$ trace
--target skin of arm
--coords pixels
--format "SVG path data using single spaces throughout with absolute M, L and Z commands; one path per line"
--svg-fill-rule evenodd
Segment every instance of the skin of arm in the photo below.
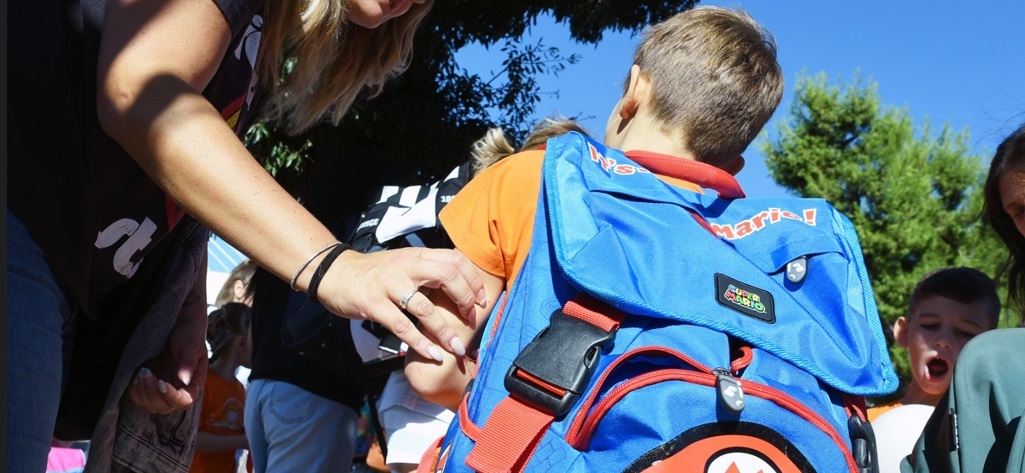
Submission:
M 195 448 L 196 452 L 212 452 L 233 451 L 239 449 L 248 448 L 248 442 L 245 434 L 233 435 L 218 435 L 207 432 L 199 431 L 197 437 Z
M 439 362 L 421 356 L 414 352 L 409 352 L 406 356 L 405 374 L 414 390 L 424 399 L 452 410 L 457 411 L 464 390 L 467 384 L 476 374 L 476 365 L 465 356 L 456 356 L 448 352 L 444 353 L 443 360 Z M 483 330 L 498 298 L 506 283 L 504 279 L 477 268 L 488 295 L 487 307 L 479 308 L 472 322 L 467 322 L 456 315 L 455 306 L 443 293 L 432 292 L 430 296 L 435 305 L 440 308 L 444 316 L 455 329 L 459 337 L 466 340 L 471 339 L 477 330 Z
M 116 0 L 108 3 L 99 56 L 97 106 L 101 125 L 172 199 L 207 227 L 281 279 L 289 281 L 301 262 L 336 237 L 273 180 L 249 153 L 215 109 L 201 94 L 215 73 L 230 43 L 231 29 L 216 4 L 208 0 Z M 462 315 L 472 317 L 474 306 L 486 304 L 485 292 L 470 262 L 457 251 L 416 248 L 388 251 L 365 255 L 347 250 L 337 259 L 322 281 L 318 298 L 333 313 L 350 318 L 364 318 L 380 322 L 422 355 L 440 359 L 441 351 L 407 320 L 396 305 L 403 295 L 419 287 L 440 288 L 457 302 Z M 425 298 L 411 302 L 411 311 L 442 346 L 459 353 L 461 344 L 435 307 Z M 306 290 L 323 254 L 312 261 L 296 282 L 297 289 Z

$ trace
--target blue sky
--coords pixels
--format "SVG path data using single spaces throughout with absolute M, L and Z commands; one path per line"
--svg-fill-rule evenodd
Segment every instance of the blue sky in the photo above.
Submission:
M 1001 139 L 1025 121 L 1025 38 L 1020 25 L 1025 16 L 1025 1 L 967 2 L 948 1 L 840 2 L 783 0 L 763 1 L 704 1 L 699 4 L 742 7 L 775 35 L 779 58 L 787 82 L 783 102 L 766 129 L 771 132 L 788 111 L 798 77 L 826 72 L 832 84 L 849 83 L 856 73 L 876 81 L 883 105 L 906 109 L 917 126 L 928 117 L 935 129 L 947 122 L 956 130 L 968 127 L 971 135 L 969 145 L 987 161 Z M 597 46 L 575 44 L 569 38 L 566 26 L 542 18 L 531 30 L 532 38 L 541 38 L 546 45 L 559 47 L 564 54 L 578 53 L 582 59 L 555 77 L 542 78 L 542 101 L 537 110 L 537 118 L 557 114 L 580 117 L 584 126 L 600 139 L 608 114 L 616 102 L 638 38 L 628 33 L 608 33 Z M 737 177 L 750 196 L 783 196 L 786 192 L 771 181 L 756 143 L 744 153 L 749 164 Z M 483 75 L 499 69 L 500 53 L 469 46 L 459 57 L 462 65 Z

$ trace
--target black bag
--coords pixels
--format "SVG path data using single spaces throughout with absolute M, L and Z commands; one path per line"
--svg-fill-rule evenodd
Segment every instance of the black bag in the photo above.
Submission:
M 360 379 L 380 380 L 381 386 L 389 373 L 402 368 L 404 352 L 398 339 L 381 326 L 370 321 L 349 321 L 333 315 L 317 302 L 309 300 L 290 308 L 282 328 L 282 341 L 286 346 L 332 373 Z M 404 187 L 384 186 L 377 195 L 377 200 L 366 208 L 347 241 L 355 250 L 366 253 L 389 249 L 411 247 L 452 248 L 452 243 L 438 222 L 437 214 L 470 179 L 472 175 L 470 164 L 466 163 L 454 169 L 443 180 L 434 183 Z M 362 361 L 361 366 L 353 366 L 354 351 Z

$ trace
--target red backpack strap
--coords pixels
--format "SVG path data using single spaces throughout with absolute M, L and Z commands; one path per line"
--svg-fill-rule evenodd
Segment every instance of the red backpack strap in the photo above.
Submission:
M 423 454 L 417 469 L 417 473 L 432 473 L 437 471 L 441 465 L 441 449 L 444 436 L 437 438 Z
M 490 415 L 483 428 L 479 439 L 466 459 L 466 464 L 475 470 L 487 472 L 509 472 L 522 470 L 548 428 L 554 420 L 565 416 L 574 405 L 589 383 L 601 352 L 611 341 L 625 315 L 592 298 L 581 295 L 552 314 L 550 325 L 525 347 L 506 374 L 505 385 L 511 395 L 500 402 Z

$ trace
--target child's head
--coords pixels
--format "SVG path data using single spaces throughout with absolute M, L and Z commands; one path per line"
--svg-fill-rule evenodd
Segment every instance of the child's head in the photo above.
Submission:
M 234 349 L 237 353 L 236 361 L 242 366 L 249 367 L 252 353 L 252 343 L 250 327 L 251 317 L 251 309 L 246 304 L 230 302 L 208 314 L 207 341 L 210 346 L 211 352 L 210 363 L 215 362 L 219 357 L 227 355 Z
M 991 162 L 984 189 L 984 217 L 1007 247 L 1009 252 L 1008 288 L 1010 305 L 1022 316 L 1022 323 L 1025 323 L 1025 123 L 1000 144 Z
M 978 270 L 966 267 L 952 267 L 932 271 L 924 276 L 914 288 L 906 316 L 898 318 L 894 326 L 894 333 L 897 343 L 908 350 L 911 364 L 912 382 L 908 394 L 915 403 L 935 404 L 949 386 L 953 367 L 961 350 L 970 339 L 982 332 L 996 328 L 1001 307 L 994 282 L 990 277 Z
M 247 291 L 250 282 L 257 268 L 256 263 L 251 260 L 247 259 L 234 268 L 228 276 L 218 293 L 214 302 L 214 306 L 221 307 L 230 302 L 237 302 L 252 306 L 252 294 Z
M 472 146 L 471 152 L 474 174 L 478 174 L 482 171 L 498 161 L 517 152 L 535 149 L 546 143 L 548 139 L 574 131 L 587 135 L 586 131 L 574 121 L 570 120 L 546 118 L 535 125 L 531 133 L 519 149 L 514 149 L 505 136 L 501 128 L 490 128 L 485 136 L 475 142 Z
M 634 63 L 639 70 L 639 74 L 650 82 L 650 112 L 661 129 L 699 161 L 723 168 L 737 158 L 754 139 L 774 112 L 782 97 L 784 80 L 776 56 L 776 47 L 773 37 L 745 12 L 717 7 L 698 7 L 681 13 L 648 29 L 634 56 Z

